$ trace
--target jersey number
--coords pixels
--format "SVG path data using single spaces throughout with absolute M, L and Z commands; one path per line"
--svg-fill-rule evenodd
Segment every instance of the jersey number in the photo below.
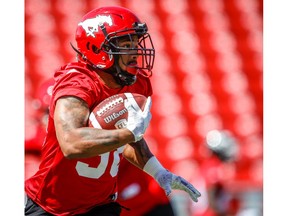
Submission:
M 100 155 L 101 159 L 99 165 L 96 167 L 90 167 L 89 164 L 78 161 L 76 165 L 76 169 L 78 174 L 81 176 L 89 178 L 97 179 L 101 177 L 105 172 L 107 168 L 109 160 L 108 160 L 111 153 L 112 152 L 108 152 Z M 110 175 L 113 177 L 117 176 L 120 159 L 119 153 L 120 155 L 123 151 L 124 147 L 119 147 L 113 154 L 113 162 L 110 169 Z

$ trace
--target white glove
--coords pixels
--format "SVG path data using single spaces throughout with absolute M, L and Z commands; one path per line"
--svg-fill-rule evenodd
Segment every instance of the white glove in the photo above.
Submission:
M 194 202 L 198 202 L 198 197 L 202 196 L 201 195 L 201 193 L 190 183 L 180 176 L 176 176 L 176 175 L 172 173 L 167 170 L 161 170 L 156 174 L 155 179 L 163 189 L 164 189 L 167 196 L 171 193 L 171 189 L 177 189 L 182 190 L 188 193 Z
M 152 156 L 145 165 L 143 169 L 145 172 L 152 176 L 165 191 L 166 195 L 169 196 L 171 192 L 172 189 L 177 189 L 182 190 L 188 193 L 194 202 L 198 202 L 198 199 L 201 195 L 201 193 L 191 184 L 183 178 L 174 174 L 170 172 L 162 166 L 155 156 Z
M 151 105 L 152 103 L 150 95 L 147 99 L 143 112 L 141 109 L 138 105 L 133 97 L 132 98 L 128 97 L 128 99 L 124 101 L 125 108 L 127 109 L 128 113 L 127 125 L 126 128 L 132 132 L 134 136 L 136 142 L 142 139 L 143 136 L 149 124 L 152 117 L 151 113 L 150 112 Z

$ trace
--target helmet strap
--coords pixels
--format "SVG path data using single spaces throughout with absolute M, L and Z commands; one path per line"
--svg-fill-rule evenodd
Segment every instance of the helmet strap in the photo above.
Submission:
M 104 71 L 112 75 L 114 79 L 119 85 L 123 86 L 127 86 L 131 85 L 135 83 L 137 78 L 136 75 L 134 75 L 122 70 L 119 65 L 119 56 L 117 55 L 115 55 L 113 56 L 115 60 L 113 66 L 105 70 Z
M 134 75 L 122 70 L 118 64 L 117 62 L 115 65 L 116 73 L 115 70 L 112 74 L 116 82 L 122 86 L 129 86 L 135 83 L 137 78 L 136 75 Z

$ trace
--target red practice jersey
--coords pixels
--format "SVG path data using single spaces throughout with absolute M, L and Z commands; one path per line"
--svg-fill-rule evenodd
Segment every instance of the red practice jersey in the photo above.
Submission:
M 125 92 L 138 93 L 147 96 L 152 95 L 152 91 L 151 84 L 148 78 L 139 75 L 135 84 L 116 89 L 111 89 L 106 86 L 100 81 L 96 72 L 91 71 L 86 68 L 85 64 L 75 62 L 67 65 L 58 70 L 54 75 L 55 83 L 51 99 L 49 121 L 48 119 L 47 135 L 42 148 L 42 159 L 38 170 L 35 175 L 25 181 L 25 191 L 30 198 L 45 210 L 56 215 L 72 215 L 84 213 L 97 205 L 101 205 L 113 201 L 112 195 L 117 192 L 117 180 L 118 166 L 122 156 L 123 147 L 113 151 L 90 158 L 82 159 L 66 159 L 63 155 L 56 137 L 53 117 L 56 102 L 60 97 L 67 96 L 75 96 L 84 100 L 92 111 L 95 106 L 109 96 Z

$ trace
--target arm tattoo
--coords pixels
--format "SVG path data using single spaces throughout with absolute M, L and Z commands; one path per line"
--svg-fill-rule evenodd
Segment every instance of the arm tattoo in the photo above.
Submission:
M 59 103 L 59 116 L 62 123 L 62 127 L 64 131 L 74 128 L 82 127 L 87 125 L 87 123 L 89 115 L 89 109 L 87 104 L 82 100 L 78 98 L 72 97 L 66 97 L 59 99 L 57 103 Z

